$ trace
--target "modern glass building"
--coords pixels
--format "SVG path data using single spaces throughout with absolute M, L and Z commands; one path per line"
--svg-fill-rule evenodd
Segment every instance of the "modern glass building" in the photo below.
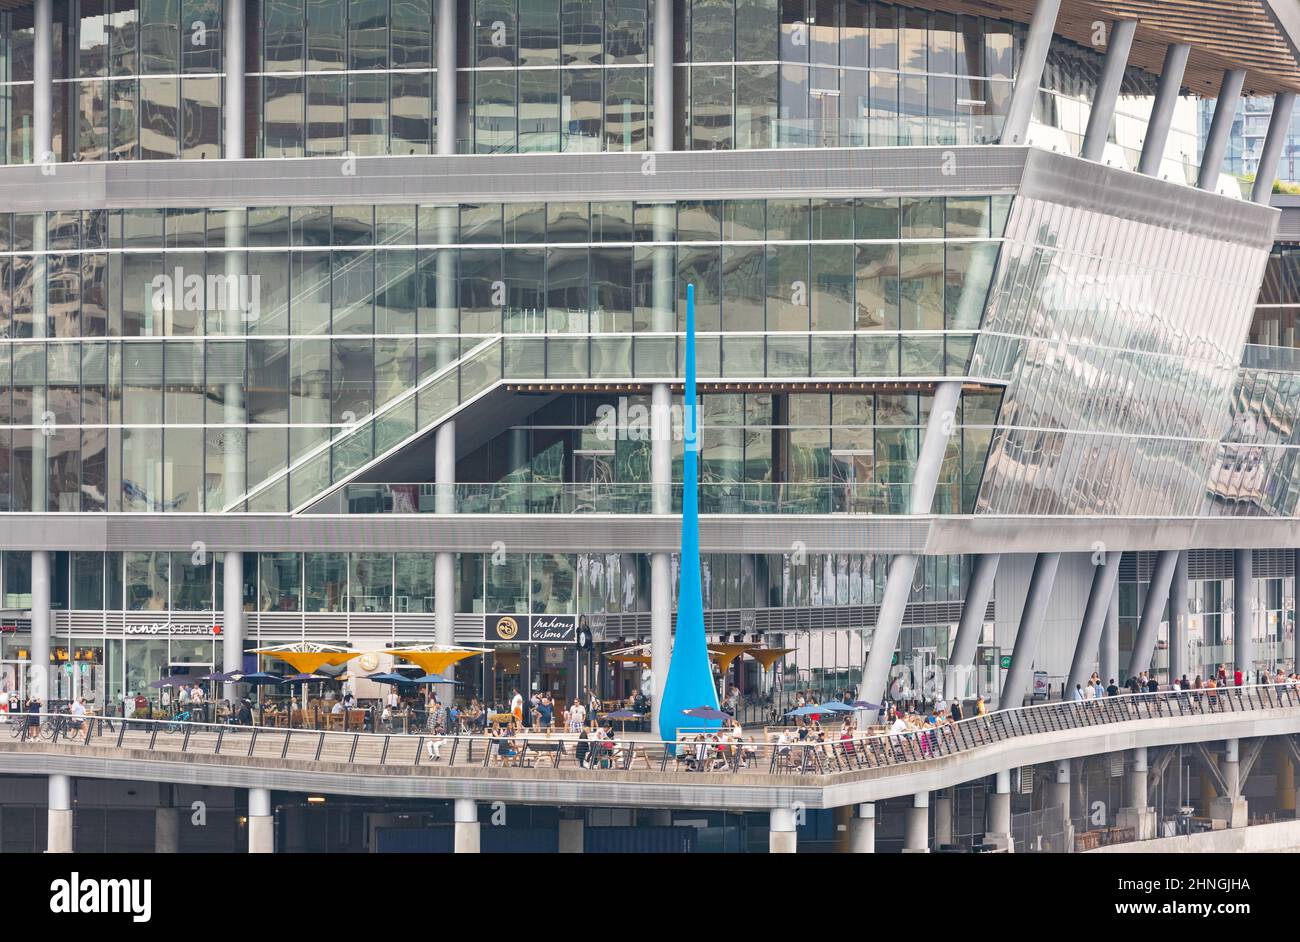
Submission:
M 458 695 L 498 701 L 515 688 L 618 699 L 659 688 L 671 649 L 684 407 L 699 408 L 704 603 L 711 640 L 790 650 L 772 665 L 742 657 L 719 669 L 753 717 L 773 716 L 800 690 L 915 699 L 982 694 L 1005 706 L 1089 673 L 1178 675 L 1294 666 L 1300 400 L 1292 212 L 1220 174 L 1238 101 L 1272 99 L 1257 165 L 1277 166 L 1300 79 L 1293 36 L 1267 1 L 1232 0 L 1167 8 L 1153 0 L 917 0 L 0 0 L 0 690 L 86 696 L 106 711 L 161 677 L 276 665 L 252 649 L 301 640 L 377 649 L 417 640 L 482 645 L 488 653 L 457 665 Z M 695 286 L 700 402 L 681 402 L 686 293 Z M 499 616 L 553 619 L 562 641 L 492 637 Z M 649 664 L 607 656 L 645 643 Z

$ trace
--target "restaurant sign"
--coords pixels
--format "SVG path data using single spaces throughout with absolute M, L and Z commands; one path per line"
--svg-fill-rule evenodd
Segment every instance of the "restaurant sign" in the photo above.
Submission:
M 129 624 L 124 626 L 123 631 L 125 635 L 186 635 L 219 636 L 222 628 L 218 625 L 161 623 L 151 624 Z
M 484 642 L 492 643 L 576 644 L 576 615 L 552 615 L 494 614 L 484 616 Z

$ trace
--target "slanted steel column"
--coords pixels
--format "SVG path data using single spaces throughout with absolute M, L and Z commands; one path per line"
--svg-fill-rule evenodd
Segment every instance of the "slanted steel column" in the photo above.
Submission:
M 1168 46 L 1162 67 L 1156 96 L 1146 133 L 1139 163 L 1139 172 L 1152 176 L 1158 176 L 1181 86 L 1190 48 L 1188 44 L 1174 44 Z
M 1111 23 L 1107 44 L 1105 61 L 1090 112 L 1085 137 L 1080 156 L 1090 161 L 1100 161 L 1103 155 L 1129 56 L 1137 24 L 1135 20 L 1118 20 Z
M 32 162 L 39 164 L 54 162 L 53 145 L 53 0 L 34 0 L 33 72 Z
M 1060 6 L 1062 0 L 1037 0 L 1034 9 L 1001 137 L 1001 144 L 1022 145 L 1025 141 Z
M 1099 652 L 1099 673 L 1104 684 L 1112 679 L 1119 680 L 1119 624 L 1118 607 L 1119 592 L 1115 591 L 1111 594 L 1103 629 Z
M 1032 664 L 1038 649 L 1046 613 L 1060 560 L 1060 553 L 1038 553 L 1014 644 L 1011 666 L 1007 673 L 998 703 L 998 709 L 1016 708 L 1022 704 L 1032 673 Z
M 1187 626 L 1189 610 L 1187 569 L 1188 565 L 1188 554 L 1186 550 L 1178 552 L 1170 590 L 1170 623 L 1168 645 L 1170 682 L 1176 684 L 1187 668 Z
M 228 159 L 240 159 L 246 157 L 245 148 L 245 0 L 225 0 L 222 20 L 224 67 L 223 137 L 224 143 L 223 158 Z
M 1129 676 L 1135 676 L 1151 667 L 1160 622 L 1165 612 L 1169 597 L 1169 593 L 1179 553 L 1175 550 L 1159 551 L 1145 598 L 1129 665 Z
M 917 556 L 910 554 L 897 554 L 890 561 L 884 594 L 863 673 L 863 680 L 859 696 L 870 702 L 882 703 L 887 692 L 889 672 L 918 560 Z M 961 382 L 944 382 L 937 385 L 912 483 L 910 511 L 913 515 L 929 513 L 952 429 L 961 391 Z
M 457 118 L 456 71 L 457 25 L 456 0 L 438 0 L 437 23 L 436 124 L 437 130 L 436 151 L 437 155 L 452 155 L 456 153 Z
M 1278 164 L 1289 129 L 1296 99 L 1295 92 L 1285 92 L 1276 95 L 1251 197 L 1252 201 L 1261 204 L 1268 204 L 1272 193 L 1272 186 Z
M 1243 674 L 1243 682 L 1249 683 L 1248 676 L 1253 668 L 1254 656 L 1253 650 L 1254 606 L 1253 550 L 1240 548 L 1234 552 L 1233 580 L 1234 606 L 1233 632 L 1235 669 Z
M 1115 592 L 1122 554 L 1118 552 L 1106 552 L 1100 565 L 1094 566 L 1094 575 L 1066 685 L 1067 697 L 1090 676 L 1090 668 L 1099 651 L 1099 645 L 1111 599 Z M 1103 682 L 1109 678 L 1102 676 Z
M 978 556 L 974 563 L 961 617 L 946 671 L 945 696 L 949 700 L 962 696 L 965 689 L 964 672 L 972 668 L 978 644 L 983 630 L 985 613 L 994 590 L 1000 554 L 993 553 Z
M 1203 190 L 1212 191 L 1216 189 L 1233 123 L 1245 78 L 1245 70 L 1225 70 L 1210 127 L 1202 154 L 1197 186 Z

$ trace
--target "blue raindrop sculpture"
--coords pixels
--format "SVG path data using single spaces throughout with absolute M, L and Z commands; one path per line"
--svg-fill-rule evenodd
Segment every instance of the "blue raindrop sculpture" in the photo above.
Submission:
M 695 358 L 695 330 L 694 285 L 687 285 L 687 306 L 683 427 L 684 449 L 682 524 L 678 601 L 675 637 L 668 674 L 662 690 L 659 717 L 660 735 L 665 742 L 675 742 L 680 729 L 709 729 L 721 727 L 719 720 L 705 720 L 684 716 L 682 711 L 702 706 L 718 709 L 718 700 L 706 643 L 700 571 L 698 521 L 698 433 Z

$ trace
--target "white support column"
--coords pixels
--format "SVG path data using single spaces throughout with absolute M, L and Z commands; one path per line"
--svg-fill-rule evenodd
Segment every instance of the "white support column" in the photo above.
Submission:
M 43 711 L 48 711 L 52 687 L 50 673 L 51 629 L 51 557 L 49 551 L 32 551 L 30 573 L 32 602 L 31 615 L 31 658 L 29 674 L 29 694 L 41 698 Z
M 985 614 L 996 584 L 996 574 L 1001 556 L 995 553 L 979 555 L 973 563 L 970 583 L 967 589 L 960 621 L 949 660 L 945 682 L 945 697 L 950 701 L 964 696 L 967 688 L 965 681 L 973 666 L 978 644 L 983 632 Z
M 1227 790 L 1227 794 L 1213 799 L 1211 803 L 1210 818 L 1217 822 L 1223 822 L 1226 827 L 1235 829 L 1247 826 L 1249 822 L 1247 801 L 1241 793 L 1239 739 L 1225 740 L 1224 761 L 1219 765 Z
M 222 672 L 229 673 L 243 669 L 244 625 L 243 598 L 243 554 L 238 551 L 226 551 L 223 556 L 222 664 Z M 224 683 L 223 698 L 233 703 L 237 696 L 236 683 Z M 132 695 L 138 691 L 126 691 Z
M 794 812 L 791 808 L 781 807 L 771 809 L 769 817 L 769 852 L 774 854 L 797 853 L 797 832 Z
M 580 854 L 585 852 L 585 815 L 579 813 L 562 813 L 558 823 L 558 852 L 562 854 Z
M 1070 853 L 1074 851 L 1074 828 L 1072 820 L 1072 808 L 1071 759 L 1056 763 L 1052 792 L 1049 802 L 1053 805 L 1059 805 L 1062 810 L 1063 838 L 1063 852 Z
M 46 853 L 73 853 L 73 839 L 74 815 L 71 798 L 71 779 L 68 775 L 52 774 L 48 776 L 47 832 Z
M 248 790 L 248 825 L 249 853 L 274 853 L 275 847 L 274 818 L 269 789 L 253 787 Z
M 1081 155 L 1085 160 L 1100 161 L 1103 156 L 1137 25 L 1136 20 L 1117 20 L 1110 24 L 1104 64 L 1091 107 Z
M 673 0 L 655 0 L 653 13 L 654 27 L 652 124 L 653 130 L 653 151 L 660 153 L 673 151 L 673 89 L 673 55 L 674 37 Z
M 919 792 L 914 794 L 912 806 L 907 809 L 903 853 L 929 853 L 929 792 Z
M 223 110 L 224 118 L 224 159 L 240 159 L 246 157 L 245 148 L 245 0 L 225 0 L 223 10 L 224 94 Z
M 1245 78 L 1245 70 L 1226 70 L 1223 75 L 1210 127 L 1202 153 L 1197 185 L 1200 190 L 1212 191 L 1216 189 L 1222 169 L 1223 161 Z
M 476 854 L 480 852 L 480 825 L 478 815 L 477 803 L 471 799 L 454 799 L 454 853 Z
M 1154 809 L 1149 806 L 1148 797 L 1149 768 L 1148 763 L 1148 751 L 1145 746 L 1133 749 L 1124 784 L 1124 805 L 1119 810 L 1116 817 L 1116 826 L 1122 828 L 1133 828 L 1136 840 L 1148 840 L 1157 837 L 1157 817 Z
M 1261 204 L 1268 204 L 1271 198 L 1273 181 L 1291 123 L 1296 97 L 1295 92 L 1285 92 L 1276 95 L 1251 197 L 1252 201 Z
M 987 796 L 988 803 L 985 841 L 998 846 L 1010 852 L 1014 847 L 1011 824 L 1011 791 L 1010 770 L 996 772 L 994 793 Z
M 951 792 L 940 792 L 935 795 L 934 802 L 934 844 L 936 849 L 953 844 L 953 822 L 954 802 Z
M 56 160 L 53 151 L 54 88 L 53 81 L 53 0 L 35 0 L 34 7 L 33 65 L 32 162 L 38 164 L 52 163 Z
M 998 709 L 1013 709 L 1021 706 L 1029 687 L 1034 659 L 1037 653 L 1047 610 L 1060 560 L 1060 553 L 1038 553 L 1014 643 L 1011 666 L 1006 675 L 998 703 Z
M 1253 551 L 1249 549 L 1234 550 L 1233 584 L 1234 600 L 1233 636 L 1235 670 L 1242 672 L 1244 683 L 1253 669 L 1254 594 L 1255 586 L 1253 574 Z
M 449 420 L 442 423 L 435 432 L 435 508 L 438 514 L 454 514 L 456 510 L 456 420 Z M 435 639 L 438 644 L 451 645 L 455 643 L 455 553 L 443 551 L 435 554 Z M 449 695 L 445 689 L 440 695 L 449 702 Z M 453 670 L 449 668 L 442 676 L 450 678 Z
M 1171 683 L 1176 685 L 1181 677 L 1187 670 L 1187 657 L 1189 604 L 1187 568 L 1188 564 L 1188 552 L 1184 550 L 1178 553 L 1170 588 L 1170 616 L 1168 646 L 1169 662 L 1169 678 Z
M 1129 676 L 1135 677 L 1153 667 L 1152 661 L 1157 641 L 1158 630 L 1166 610 L 1171 586 L 1179 554 L 1178 550 L 1162 550 L 1158 554 L 1144 601 L 1131 656 L 1128 672 Z
M 1190 47 L 1186 44 L 1172 44 L 1167 48 L 1160 74 L 1156 97 L 1148 124 L 1139 163 L 1139 172 L 1151 176 L 1158 176 L 1168 138 L 1174 112 L 1179 96 Z
M 651 558 L 651 732 L 658 738 L 660 726 L 659 708 L 670 665 L 673 633 L 671 559 L 669 553 L 652 553 Z M 651 509 L 653 513 L 666 515 L 673 513 L 673 423 L 671 419 L 672 394 L 669 384 L 657 383 L 651 387 Z M 671 244 L 675 229 L 673 204 L 659 204 L 652 209 L 655 241 L 652 260 L 652 328 L 655 333 L 671 333 L 676 326 L 674 269 Z M 655 81 L 656 102 L 672 100 L 671 61 L 672 55 L 671 0 L 657 0 L 655 17 L 668 16 L 666 40 L 663 19 L 656 20 Z M 655 149 L 669 151 L 672 147 L 671 120 L 665 126 L 655 117 Z
M 437 155 L 452 155 L 456 153 L 457 118 L 456 71 L 457 23 L 456 0 L 438 0 L 437 21 L 436 125 L 437 129 L 436 151 Z
M 887 695 L 889 674 L 918 560 L 914 554 L 897 554 L 890 560 L 885 588 L 864 670 L 859 696 L 866 701 L 883 703 Z M 910 513 L 914 515 L 928 514 L 931 508 L 949 438 L 954 427 L 961 389 L 961 382 L 944 382 L 937 384 L 914 474 L 910 499 Z
M 1011 145 L 1024 145 L 1030 124 L 1057 17 L 1062 0 L 1038 0 L 1035 4 L 1001 138 L 1001 143 Z
M 855 806 L 853 815 L 849 823 L 849 851 L 853 853 L 875 853 L 875 803 L 863 803 Z
M 1104 554 L 1101 565 L 1095 567 L 1091 586 L 1066 685 L 1067 697 L 1072 695 L 1077 685 L 1089 679 L 1092 665 L 1098 658 L 1099 645 L 1111 599 L 1114 594 L 1118 578 L 1119 566 L 1122 554 L 1118 552 L 1109 552 Z M 1108 679 L 1102 675 L 1103 683 Z

